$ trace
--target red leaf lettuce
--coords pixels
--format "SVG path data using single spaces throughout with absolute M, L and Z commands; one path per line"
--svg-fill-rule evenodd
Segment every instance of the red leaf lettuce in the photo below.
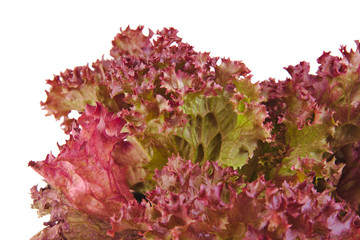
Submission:
M 70 136 L 56 157 L 49 153 L 44 161 L 32 161 L 28 164 L 44 178 L 48 186 L 39 190 L 36 186 L 31 189 L 32 207 L 38 209 L 39 217 L 50 213 L 50 220 L 45 223 L 46 228 L 31 239 L 290 239 L 360 239 L 360 220 L 358 215 L 360 196 L 358 175 L 360 131 L 359 110 L 360 49 L 348 51 L 342 46 L 343 58 L 331 56 L 327 51 L 318 59 L 320 66 L 316 75 L 309 74 L 309 64 L 305 62 L 286 68 L 291 78 L 278 81 L 271 79 L 254 84 L 250 72 L 243 62 L 211 57 L 209 53 L 199 53 L 181 39 L 174 28 L 166 28 L 155 33 L 150 30 L 147 36 L 143 34 L 143 26 L 134 30 L 127 28 L 115 37 L 110 53 L 113 58 L 99 60 L 89 65 L 66 70 L 47 82 L 51 85 L 46 101 L 40 103 L 48 114 L 62 120 L 63 130 Z M 70 111 L 77 111 L 81 116 L 77 119 L 69 118 Z

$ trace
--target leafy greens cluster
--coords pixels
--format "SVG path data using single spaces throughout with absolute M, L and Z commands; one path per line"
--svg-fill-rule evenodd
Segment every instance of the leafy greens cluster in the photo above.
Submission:
M 46 227 L 31 240 L 60 239 L 352 239 L 360 238 L 359 206 L 360 202 L 360 105 L 360 42 L 355 51 L 341 47 L 343 58 L 331 56 L 327 51 L 318 59 L 320 66 L 316 75 L 309 74 L 309 64 L 305 62 L 286 68 L 291 77 L 282 81 L 268 80 L 252 84 L 250 72 L 243 62 L 211 57 L 209 53 L 199 53 L 179 38 L 175 29 L 167 28 L 154 34 L 151 29 L 146 37 L 141 26 L 136 29 L 127 28 L 115 37 L 111 51 L 112 60 L 101 59 L 92 64 L 65 71 L 47 81 L 50 86 L 46 101 L 41 104 L 48 114 L 62 120 L 62 125 L 69 138 L 60 148 L 58 156 L 48 155 L 44 161 L 32 161 L 28 164 L 44 178 L 49 186 L 38 189 L 36 185 L 31 189 L 32 207 L 38 209 L 39 216 L 50 214 L 50 220 L 44 223 Z M 68 116 L 71 111 L 79 111 L 80 117 L 74 120 Z

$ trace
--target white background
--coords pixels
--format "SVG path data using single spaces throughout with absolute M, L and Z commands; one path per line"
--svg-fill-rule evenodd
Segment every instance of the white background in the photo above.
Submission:
M 303 60 L 311 62 L 311 71 L 316 72 L 317 66 L 316 59 L 321 55 L 323 50 L 338 54 L 340 45 L 347 45 L 352 49 L 355 45 L 352 40 L 360 39 L 359 1 L 321 1 L 317 0 L 305 1 L 199 1 L 195 0 L 163 1 L 50 1 L 8 1 L 0 2 L 0 127 L 1 131 L 0 144 L 0 239 L 28 239 L 42 228 L 43 219 L 38 219 L 36 211 L 30 209 L 31 200 L 28 190 L 35 184 L 43 185 L 41 178 L 27 166 L 29 160 L 43 160 L 50 151 L 58 153 L 56 143 L 64 143 L 66 137 L 53 117 L 45 117 L 45 111 L 41 110 L 39 102 L 46 99 L 44 91 L 47 87 L 44 81 L 67 69 L 93 62 L 103 56 L 108 57 L 112 39 L 119 31 L 120 27 L 125 28 L 128 24 L 134 29 L 140 24 L 155 31 L 164 27 L 176 27 L 184 41 L 194 46 L 196 50 L 211 52 L 212 56 L 229 57 L 234 60 L 243 60 L 252 72 L 254 81 L 260 81 L 269 78 L 284 79 L 289 76 L 283 67 L 297 64 Z

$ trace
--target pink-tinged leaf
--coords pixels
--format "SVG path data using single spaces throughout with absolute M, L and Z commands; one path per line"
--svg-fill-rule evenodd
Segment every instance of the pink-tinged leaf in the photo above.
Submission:
M 149 203 L 143 202 L 139 204 L 134 202 L 129 203 L 118 213 L 119 217 L 112 219 L 112 228 L 109 233 L 114 234 L 131 228 L 135 229 L 147 239 L 220 239 L 237 238 L 252 239 L 256 238 L 267 239 L 320 239 L 324 238 L 335 239 L 351 239 L 360 236 L 360 218 L 343 202 L 335 202 L 328 191 L 317 192 L 313 184 L 307 180 L 293 185 L 286 182 L 278 185 L 266 180 L 262 177 L 251 183 L 245 183 L 236 172 L 230 168 L 222 168 L 214 162 L 207 162 L 202 166 L 184 160 L 179 157 L 171 157 L 164 169 L 156 171 L 154 179 L 158 184 L 157 188 L 147 193 Z
M 218 66 L 218 58 L 210 57 L 210 53 L 198 53 L 188 44 L 182 42 L 175 29 L 171 28 L 166 28 L 152 36 L 152 32 L 146 37 L 142 32 L 144 27 L 140 27 L 135 30 L 128 28 L 115 37 L 111 53 L 115 59 L 109 60 L 100 60 L 92 64 L 93 70 L 88 67 L 77 68 L 73 71 L 69 70 L 55 81 L 51 83 L 52 87 L 49 92 L 47 101 L 43 105 L 50 114 L 54 114 L 57 119 L 64 117 L 65 129 L 68 133 L 73 120 L 68 118 L 68 114 L 72 109 L 83 113 L 86 103 L 94 104 L 99 101 L 110 111 L 117 113 L 127 121 L 127 130 L 148 152 L 151 161 L 148 166 L 150 171 L 163 166 L 171 154 L 179 152 L 182 156 L 201 162 L 208 160 L 220 160 L 222 164 L 237 168 L 241 168 L 253 154 L 259 140 L 266 141 L 269 136 L 270 125 L 262 125 L 267 115 L 265 108 L 261 103 L 262 99 L 258 84 L 252 84 L 250 79 L 249 70 L 242 61 L 233 61 L 224 58 Z M 191 123 L 199 117 L 203 118 L 205 124 L 207 117 L 218 131 L 217 134 L 206 139 L 199 139 L 195 141 L 190 141 L 194 134 Z M 204 104 L 219 101 L 217 109 L 204 109 Z M 222 112 L 218 111 L 222 105 L 227 115 L 220 116 Z M 192 106 L 196 98 L 200 98 L 199 106 Z M 236 99 L 235 94 L 243 95 L 243 99 Z M 190 153 L 182 148 L 191 148 Z M 234 135 L 228 130 L 234 128 Z M 216 127 L 213 123 L 215 117 L 217 122 Z M 202 131 L 206 131 L 205 126 L 201 126 Z M 220 158 L 221 148 L 223 153 Z M 255 130 L 255 134 L 250 133 Z
M 112 43 L 113 47 L 110 52 L 110 53 L 115 59 L 121 57 L 127 56 L 127 55 L 146 58 L 150 56 L 153 52 L 153 48 L 152 44 L 150 40 L 153 34 L 154 33 L 150 30 L 148 36 L 144 36 L 142 32 L 143 30 L 143 26 L 139 26 L 136 30 L 133 30 L 128 27 L 123 31 L 120 29 L 121 33 L 117 34 L 115 38 Z
M 247 75 L 251 72 L 250 71 L 243 62 L 239 61 L 232 61 L 228 59 L 223 58 L 220 65 L 216 66 L 215 70 L 216 72 L 216 80 L 222 87 L 226 88 L 229 83 L 238 81 L 239 78 Z
M 128 186 L 126 179 L 126 168 L 119 166 L 114 160 L 111 155 L 113 148 L 124 141 L 128 134 L 121 131 L 125 121 L 109 112 L 99 104 L 95 106 L 87 106 L 84 113 L 78 120 L 78 126 L 74 126 L 70 138 L 65 145 L 60 147 L 61 151 L 56 158 L 51 154 L 47 156 L 46 160 L 38 162 L 30 162 L 29 165 L 42 176 L 51 186 L 61 190 L 73 207 L 86 213 L 105 219 L 111 216 L 125 203 L 133 198 Z M 133 158 L 132 161 L 138 161 L 138 158 Z M 130 162 L 129 165 L 135 164 Z
M 126 181 L 129 187 L 133 189 L 138 185 L 143 185 L 147 173 L 143 167 L 149 162 L 149 157 L 146 152 L 138 142 L 134 138 L 128 137 L 125 141 L 117 142 L 114 146 L 113 151 L 112 149 L 111 155 L 115 162 L 120 168 L 124 170 L 124 174 L 126 174 Z
M 140 204 L 134 200 L 128 203 L 127 205 L 123 205 L 120 209 L 116 216 L 110 217 L 112 229 L 109 229 L 107 233 L 108 235 L 113 236 L 120 234 L 123 234 L 132 229 L 135 234 L 139 237 L 143 236 L 143 232 L 145 232 L 148 228 L 147 222 L 148 214 L 147 206 L 144 202 Z
M 318 104 L 325 105 L 332 111 L 334 112 L 334 119 L 339 125 L 336 129 L 336 135 L 334 140 L 332 143 L 332 147 L 337 150 L 346 145 L 360 140 L 359 136 L 360 128 L 360 120 L 359 116 L 360 108 L 359 95 L 360 97 L 360 45 L 358 41 L 356 41 L 357 49 L 348 52 L 345 47 L 341 47 L 342 58 L 333 56 L 331 56 L 329 52 L 324 52 L 322 56 L 317 59 L 320 65 L 316 76 L 309 75 L 310 81 L 307 88 L 313 97 L 315 97 Z
M 342 59 L 339 57 L 332 56 L 331 57 L 330 52 L 324 52 L 323 55 L 318 58 L 318 62 L 320 65 L 319 69 L 317 73 L 320 77 L 330 77 L 334 78 L 347 73 L 348 67 L 346 60 Z
M 118 108 L 114 100 L 111 99 L 105 85 L 101 84 L 100 82 L 103 76 L 98 70 L 92 70 L 87 66 L 82 67 L 77 67 L 73 70 L 67 70 L 59 75 L 55 76 L 53 80 L 48 80 L 47 83 L 51 86 L 50 91 L 46 91 L 47 97 L 46 101 L 41 103 L 43 109 L 47 111 L 47 115 L 53 115 L 58 120 L 63 117 L 63 126 L 66 133 L 70 133 L 73 119 L 69 119 L 68 114 L 73 110 L 80 112 L 84 112 L 86 104 L 94 105 L 98 102 L 102 102 L 110 109 L 114 111 Z
M 98 239 L 111 240 L 111 237 L 107 236 L 106 232 L 110 225 L 109 223 L 93 216 L 88 215 L 72 207 L 65 197 L 60 191 L 50 187 L 42 188 L 38 190 L 36 185 L 31 190 L 31 196 L 33 200 L 32 208 L 34 208 L 38 210 L 39 217 L 50 214 L 50 220 L 43 224 L 47 227 L 31 238 L 31 240 L 52 240 L 75 239 L 85 239 L 94 240 Z
M 265 144 L 262 145 L 263 149 L 259 149 L 253 160 L 256 165 L 256 160 L 265 167 L 255 165 L 256 171 L 266 174 L 268 178 L 286 178 L 290 182 L 292 177 L 298 180 L 302 180 L 307 176 L 300 173 L 303 170 L 308 173 L 312 171 L 316 171 L 316 178 L 331 178 L 330 170 L 321 170 L 315 168 L 329 168 L 329 164 L 324 164 L 328 155 L 332 153 L 332 149 L 330 143 L 331 138 L 335 135 L 336 124 L 333 118 L 333 112 L 329 110 L 326 106 L 319 106 L 315 99 L 310 93 L 306 87 L 311 78 L 308 74 L 309 66 L 307 63 L 303 62 L 296 67 L 290 66 L 287 69 L 293 78 L 278 82 L 271 80 L 260 83 L 262 91 L 267 99 L 265 104 L 269 113 L 269 117 L 266 121 L 270 122 L 274 127 L 272 133 L 273 143 Z M 305 158 L 310 158 L 315 161 L 308 166 L 303 164 L 303 169 L 296 173 L 295 169 L 299 169 L 300 160 Z

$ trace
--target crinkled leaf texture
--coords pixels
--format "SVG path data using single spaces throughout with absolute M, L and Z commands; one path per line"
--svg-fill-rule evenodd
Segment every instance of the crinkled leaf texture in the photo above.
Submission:
M 310 67 L 308 63 L 302 62 L 295 66 L 290 66 L 286 68 L 292 78 L 277 82 L 273 79 L 260 83 L 261 90 L 266 99 L 264 103 L 267 107 L 269 117 L 266 121 L 273 125 L 272 135 L 274 142 L 262 144 L 254 158 L 244 172 L 248 175 L 257 176 L 263 174 L 273 179 L 295 178 L 295 181 L 304 179 L 309 173 L 316 174 L 317 180 L 320 180 L 320 188 L 332 188 L 337 187 L 339 194 L 345 190 L 345 178 L 350 179 L 350 175 L 355 176 L 358 162 L 351 152 L 352 146 L 360 139 L 359 122 L 359 95 L 360 44 L 356 40 L 357 50 L 347 51 L 345 46 L 340 48 L 343 58 L 332 56 L 328 51 L 318 58 L 319 68 L 316 75 L 309 74 Z M 360 202 L 354 190 L 352 196 L 347 199 L 353 198 L 352 202 Z M 353 180 L 351 186 L 359 185 Z M 345 173 L 341 174 L 344 168 Z
M 94 105 L 97 101 L 112 112 L 118 113 L 127 123 L 126 130 L 146 149 L 150 159 L 148 169 L 152 171 L 156 168 L 161 168 L 173 153 L 179 153 L 184 157 L 199 162 L 219 160 L 222 164 L 236 168 L 241 168 L 253 154 L 258 141 L 267 141 L 270 136 L 270 126 L 262 124 L 267 116 L 266 107 L 261 104 L 262 98 L 258 84 L 251 83 L 248 69 L 243 62 L 224 59 L 218 64 L 218 58 L 210 57 L 209 53 L 199 53 L 194 51 L 192 46 L 182 42 L 177 35 L 177 30 L 172 28 L 159 31 L 154 39 L 151 30 L 149 37 L 142 34 L 143 27 L 133 30 L 128 28 L 114 38 L 111 54 L 114 58 L 110 60 L 99 60 L 92 65 L 93 70 L 88 66 L 78 67 L 73 70 L 67 70 L 48 82 L 51 86 L 46 102 L 41 103 L 44 108 L 58 119 L 63 118 L 64 130 L 70 133 L 72 121 L 67 115 L 72 111 L 84 112 L 86 104 Z
M 250 71 L 243 62 L 211 57 L 209 53 L 198 53 L 177 35 L 177 30 L 170 28 L 144 35 L 142 25 L 134 30 L 127 28 L 115 37 L 110 53 L 113 58 L 98 60 L 90 65 L 68 69 L 47 82 L 51 85 L 46 101 L 40 103 L 48 114 L 62 120 L 62 125 L 69 138 L 60 148 L 58 156 L 48 155 L 44 161 L 32 161 L 28 164 L 50 184 L 42 189 L 32 188 L 33 208 L 38 209 L 39 217 L 50 213 L 50 221 L 45 223 L 46 228 L 31 239 L 46 239 L 360 239 L 360 220 L 356 213 L 359 209 L 360 195 L 358 178 L 360 129 L 359 113 L 360 49 L 348 51 L 342 46 L 343 58 L 331 56 L 327 51 L 318 59 L 320 66 L 316 75 L 309 74 L 309 64 L 305 62 L 286 68 L 291 77 L 282 81 L 270 80 L 252 84 Z M 69 118 L 70 111 L 77 111 L 81 116 L 77 119 Z
M 31 190 L 31 194 L 33 201 L 32 207 L 38 209 L 39 216 L 51 214 L 50 220 L 43 225 L 48 226 L 31 239 L 39 239 L 43 240 L 52 239 L 102 239 L 112 239 L 106 235 L 106 231 L 109 227 L 107 223 L 95 217 L 86 214 L 73 208 L 62 193 L 58 190 L 54 189 L 49 186 L 46 188 L 41 188 L 39 191 L 35 185 Z
M 110 227 L 109 222 L 87 214 L 72 207 L 72 205 L 60 191 L 53 188 L 48 185 L 47 187 L 38 189 L 35 185 L 31 190 L 31 196 L 33 200 L 32 208 L 37 209 L 39 217 L 49 214 L 51 215 L 50 220 L 44 223 L 46 228 L 31 238 L 31 240 L 59 240 L 70 239 L 83 240 L 85 239 L 92 240 L 105 239 L 103 240 L 120 239 L 137 239 L 141 236 L 136 233 L 138 232 L 131 229 L 115 234 L 114 238 L 107 235 L 107 231 Z
M 154 175 L 154 179 L 157 183 L 157 187 L 148 193 L 148 198 L 151 203 L 142 202 L 140 205 L 133 201 L 124 206 L 118 216 L 111 219 L 112 228 L 110 234 L 128 229 L 137 229 L 145 239 L 282 239 L 350 239 L 360 237 L 360 218 L 346 206 L 346 202 L 335 202 L 327 191 L 320 193 L 316 191 L 312 183 L 305 181 L 292 186 L 285 181 L 279 187 L 261 177 L 252 183 L 245 183 L 233 168 L 222 168 L 215 162 L 207 162 L 201 166 L 184 160 L 179 157 L 173 157 L 168 160 L 168 165 Z
M 124 140 L 128 133 L 121 132 L 122 126 L 126 123 L 123 119 L 110 113 L 98 103 L 96 106 L 87 106 L 84 113 L 78 120 L 78 125 L 74 126 L 70 138 L 65 145 L 61 146 L 61 153 L 55 158 L 51 153 L 47 156 L 46 160 L 38 162 L 30 162 L 29 165 L 36 171 L 45 178 L 50 185 L 61 190 L 74 207 L 89 214 L 106 219 L 112 216 L 112 214 L 118 210 L 122 203 L 134 199 L 126 181 L 126 173 L 127 169 L 118 164 L 116 160 L 111 155 L 112 150 L 116 147 L 124 145 Z M 137 161 L 137 157 L 133 157 L 132 161 Z

